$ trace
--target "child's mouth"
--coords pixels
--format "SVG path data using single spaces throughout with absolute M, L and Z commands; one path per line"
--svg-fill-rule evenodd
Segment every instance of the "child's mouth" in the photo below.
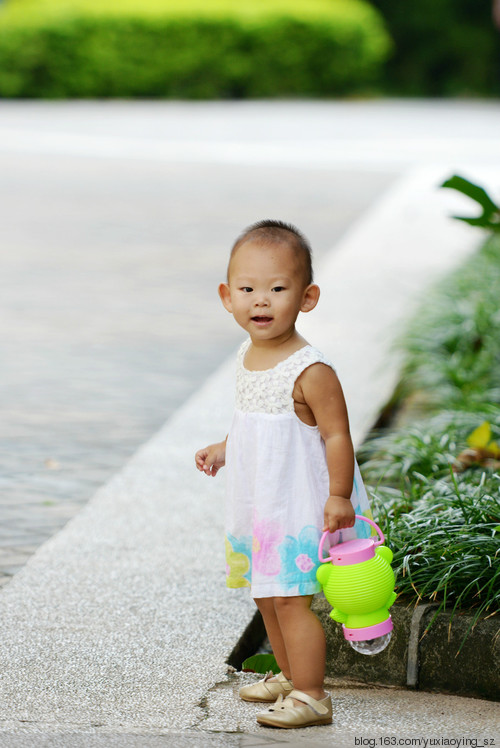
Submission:
M 255 316 L 251 318 L 253 322 L 258 325 L 263 326 L 272 322 L 273 317 L 263 316 Z

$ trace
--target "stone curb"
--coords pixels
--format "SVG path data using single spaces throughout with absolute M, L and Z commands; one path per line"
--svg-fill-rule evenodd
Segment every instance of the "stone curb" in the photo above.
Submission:
M 327 677 L 361 681 L 365 684 L 398 686 L 496 700 L 500 699 L 500 684 L 498 676 L 500 669 L 500 633 L 498 622 L 493 619 L 481 619 L 462 642 L 474 620 L 473 614 L 466 612 L 453 616 L 446 612 L 436 614 L 437 605 L 429 604 L 407 607 L 396 604 L 390 609 L 394 625 L 392 640 L 385 651 L 372 657 L 358 655 L 344 639 L 341 626 L 329 617 L 331 606 L 323 596 L 317 596 L 312 607 L 323 624 L 327 638 Z

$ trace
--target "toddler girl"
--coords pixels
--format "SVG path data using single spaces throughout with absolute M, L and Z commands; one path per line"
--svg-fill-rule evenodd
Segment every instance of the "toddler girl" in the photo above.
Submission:
M 342 531 L 342 540 L 367 534 L 363 523 L 355 527 L 355 513 L 371 516 L 366 495 L 353 452 L 346 407 L 340 383 L 331 364 L 296 331 L 295 324 L 299 312 L 309 312 L 317 305 L 320 290 L 313 282 L 310 247 L 304 236 L 293 226 L 277 221 L 261 221 L 248 228 L 237 240 L 231 252 L 226 282 L 218 286 L 222 303 L 249 336 L 238 352 L 236 408 L 228 438 L 198 451 L 195 458 L 197 469 L 212 477 L 227 464 L 226 553 L 229 588 L 248 586 L 261 613 L 280 673 L 239 689 L 242 700 L 277 703 L 257 716 L 258 723 L 283 728 L 332 723 L 331 697 L 323 689 L 325 662 L 325 639 L 321 624 L 310 608 L 313 594 L 321 590 L 316 578 L 318 544 L 323 530 Z

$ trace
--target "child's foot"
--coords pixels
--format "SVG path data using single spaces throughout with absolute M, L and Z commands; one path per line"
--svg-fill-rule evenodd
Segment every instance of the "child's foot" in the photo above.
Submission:
M 332 708 L 331 697 L 329 693 L 325 698 L 318 700 L 314 699 L 304 692 L 294 690 L 284 699 L 281 695 L 274 705 L 265 712 L 259 713 L 257 717 L 257 723 L 267 726 L 286 728 L 296 728 L 315 725 L 331 724 L 332 720 Z
M 271 671 L 269 671 L 264 678 L 256 683 L 244 686 L 239 689 L 239 695 L 244 701 L 259 702 L 275 702 L 279 695 L 287 695 L 291 693 L 293 689 L 293 684 L 281 672 L 275 677 Z

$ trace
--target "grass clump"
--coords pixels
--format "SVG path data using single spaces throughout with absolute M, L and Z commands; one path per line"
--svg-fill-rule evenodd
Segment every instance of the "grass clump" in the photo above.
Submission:
M 377 494 L 376 509 L 387 536 L 387 542 L 395 554 L 393 564 L 398 576 L 398 593 L 404 598 L 415 602 L 428 601 L 439 603 L 438 611 L 450 607 L 454 613 L 459 609 L 475 608 L 475 620 L 483 615 L 494 615 L 498 610 L 500 599 L 500 567 L 498 563 L 500 547 L 500 475 L 482 472 L 471 481 L 469 476 L 458 479 L 452 474 L 449 479 L 444 478 L 436 480 L 414 473 L 408 484 L 408 490 L 381 489 Z
M 372 492 L 375 513 L 393 551 L 398 593 L 402 599 L 416 603 L 421 601 L 438 603 L 438 611 L 473 609 L 476 617 L 496 615 L 500 600 L 500 463 L 497 458 L 500 430 L 500 236 L 489 239 L 476 255 L 435 288 L 398 342 L 405 358 L 401 381 L 397 389 L 397 416 L 391 428 L 368 439 L 359 455 L 364 477 Z
M 426 299 L 425 305 L 406 331 L 404 339 L 399 342 L 408 353 L 401 384 L 402 397 L 419 395 L 422 405 L 428 410 L 440 410 L 448 406 L 456 409 L 472 411 L 500 405 L 500 238 L 493 236 L 479 252 Z

